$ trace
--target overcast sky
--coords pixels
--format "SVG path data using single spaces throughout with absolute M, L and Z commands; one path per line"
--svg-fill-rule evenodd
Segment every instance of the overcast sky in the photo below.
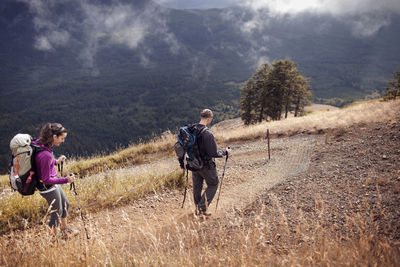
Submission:
M 398 13 L 400 13 L 400 0 L 350 0 L 352 1 L 346 0 L 153 0 L 166 7 L 181 8 L 219 8 L 234 5 L 241 5 L 256 9 L 268 8 L 273 12 L 279 14 L 294 14 L 306 11 L 318 13 L 326 13 L 334 15 L 349 14 L 354 14 L 391 11 Z
M 152 0 L 166 7 L 172 8 L 183 9 L 194 9 L 215 8 L 222 8 L 233 5 L 237 3 L 244 2 L 243 0 L 242 1 L 238 0 Z

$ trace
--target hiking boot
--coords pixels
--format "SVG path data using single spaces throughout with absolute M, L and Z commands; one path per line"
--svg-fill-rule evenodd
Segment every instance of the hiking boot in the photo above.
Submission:
M 79 234 L 79 230 L 72 230 L 71 228 L 67 227 L 66 228 L 62 228 L 61 231 L 61 238 L 65 240 L 69 238 L 69 237 L 76 236 Z
M 201 214 L 201 209 L 200 211 L 197 207 L 194 212 L 195 215 L 198 216 Z
M 206 217 L 212 216 L 211 215 L 211 213 L 206 210 L 200 210 L 200 215 L 202 215 Z
M 211 213 L 206 210 L 206 209 L 198 207 L 197 206 L 194 213 L 196 216 L 200 216 L 200 215 L 208 217 L 211 216 Z

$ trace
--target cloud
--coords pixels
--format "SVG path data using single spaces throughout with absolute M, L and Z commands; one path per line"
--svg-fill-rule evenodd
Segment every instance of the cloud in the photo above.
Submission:
M 223 19 L 227 22 L 232 23 L 239 31 L 243 38 L 247 43 L 247 49 L 241 51 L 238 55 L 254 67 L 258 67 L 263 63 L 268 62 L 274 59 L 270 52 L 270 47 L 277 47 L 281 41 L 271 31 L 276 23 L 284 23 L 289 26 L 292 23 L 301 23 L 306 18 L 313 16 L 318 20 L 318 24 L 309 30 L 319 34 L 329 31 L 331 23 L 336 20 L 341 23 L 348 26 L 350 33 L 356 38 L 362 39 L 374 36 L 379 30 L 391 24 L 391 14 L 395 13 L 400 14 L 400 1 L 396 0 L 384 0 L 377 2 L 373 0 L 356 0 L 352 1 L 344 0 L 305 0 L 301 1 L 295 0 L 245 0 L 238 3 L 239 8 L 226 9 L 223 13 Z M 323 21 L 326 16 L 327 20 Z
M 35 48 L 42 51 L 53 51 L 60 47 L 72 44 L 81 44 L 81 49 L 77 58 L 81 60 L 84 67 L 93 69 L 93 73 L 97 75 L 96 64 L 96 56 L 98 52 L 102 47 L 114 44 L 123 45 L 133 50 L 137 50 L 142 63 L 148 66 L 149 62 L 148 54 L 152 52 L 143 46 L 148 35 L 154 35 L 170 47 L 170 52 L 174 54 L 178 53 L 180 49 L 180 45 L 173 33 L 170 32 L 167 26 L 166 21 L 167 10 L 151 3 L 140 9 L 125 1 L 115 0 L 109 0 L 107 5 L 100 1 L 80 0 L 18 0 L 27 4 L 34 17 L 33 21 L 36 33 Z
M 51 0 L 44 2 L 40 0 L 19 0 L 28 4 L 30 9 L 31 13 L 36 14 L 33 20 L 36 32 L 40 33 L 36 37 L 34 46 L 36 49 L 44 51 L 51 50 L 56 47 L 65 45 L 69 39 L 69 33 L 58 26 L 61 21 L 52 21 L 48 19 L 52 14 L 50 9 L 55 6 L 56 2 Z
M 374 15 L 375 14 L 370 14 L 368 15 L 362 15 L 358 18 L 349 22 L 350 23 L 353 35 L 359 37 L 363 38 L 364 37 L 369 37 L 375 35 L 382 27 L 387 26 L 389 25 L 391 21 L 389 16 L 384 14 Z
M 51 30 L 46 33 L 42 35 L 37 36 L 36 39 L 34 46 L 36 49 L 44 51 L 52 50 L 54 47 L 66 45 L 70 37 L 68 32 L 64 31 Z
M 322 13 L 334 15 L 351 15 L 387 11 L 400 13 L 400 1 L 396 0 L 383 0 L 379 1 L 371 0 L 355 0 L 351 1 L 345 0 L 302 0 L 304 1 L 292 0 L 245 0 L 241 5 L 254 10 L 267 9 L 276 14 L 297 14 L 303 12 Z
M 241 29 L 244 32 L 254 31 L 265 25 L 268 21 L 263 19 L 262 14 L 267 14 L 271 17 L 278 17 L 295 18 L 297 15 L 307 13 L 323 15 L 330 15 L 343 20 L 350 26 L 354 36 L 361 37 L 368 37 L 377 33 L 381 28 L 390 24 L 390 13 L 400 14 L 400 1 L 396 0 L 383 0 L 379 1 L 371 0 L 355 0 L 351 1 L 345 0 L 305 0 L 301 1 L 295 0 L 247 0 L 239 5 L 252 12 L 252 18 L 244 23 Z
M 45 51 L 53 49 L 51 44 L 47 38 L 48 37 L 42 36 L 38 36 L 40 37 L 37 37 L 35 42 L 34 47 L 39 50 Z
M 136 49 L 145 36 L 145 33 L 151 25 L 149 19 L 135 10 L 129 5 L 125 5 L 118 3 L 118 2 L 110 7 L 106 7 L 101 5 L 95 5 L 85 1 L 81 4 L 83 9 L 85 18 L 84 23 L 89 38 L 99 39 L 103 37 L 110 37 L 111 42 L 125 45 L 132 49 Z
M 179 9 L 202 9 L 217 8 L 221 8 L 233 5 L 238 2 L 240 2 L 240 0 L 152 0 L 155 2 L 167 7 Z
M 271 42 L 276 42 L 275 38 L 266 34 L 265 31 L 272 19 L 267 12 L 260 11 L 259 13 L 252 10 L 249 13 L 248 9 L 241 10 L 235 9 L 227 9 L 222 13 L 222 17 L 225 22 L 233 24 L 236 28 L 238 28 L 243 38 L 247 43 L 245 49 L 241 49 L 235 48 L 238 56 L 248 64 L 251 65 L 255 69 L 259 67 L 266 62 L 270 62 L 269 51 L 268 47 Z

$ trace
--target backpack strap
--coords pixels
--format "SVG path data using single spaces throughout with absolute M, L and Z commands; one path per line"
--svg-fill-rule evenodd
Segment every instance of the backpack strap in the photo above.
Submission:
M 36 162 L 35 158 L 38 153 L 43 151 L 47 151 L 51 153 L 53 155 L 52 151 L 46 148 L 34 143 L 31 143 L 32 151 L 31 163 L 32 169 L 34 172 L 34 176 L 33 176 L 36 181 L 36 187 L 39 191 L 43 191 L 48 189 L 52 187 L 52 186 L 49 187 L 45 185 L 37 174 L 37 169 Z
M 43 147 L 38 144 L 34 143 L 31 143 L 31 147 L 35 149 L 35 153 L 36 153 L 46 150 L 50 152 L 51 153 L 53 152 L 51 151 L 50 150 L 50 149 Z
M 199 141 L 202 136 L 203 133 L 207 130 L 208 130 L 208 127 L 206 126 L 203 127 L 199 130 L 197 127 L 199 125 L 196 125 L 196 130 L 197 130 L 195 145 L 198 148 L 196 148 L 198 152 L 200 158 L 204 161 L 204 160 L 200 153 L 200 148 Z
M 195 127 L 197 131 L 196 138 L 197 141 L 197 138 L 201 136 L 207 129 L 208 131 L 208 127 L 206 126 L 205 126 L 199 129 L 199 125 L 201 124 L 196 124 Z
M 198 134 L 198 138 L 199 137 L 207 130 L 208 130 L 208 127 L 206 126 L 203 128 L 202 128 Z

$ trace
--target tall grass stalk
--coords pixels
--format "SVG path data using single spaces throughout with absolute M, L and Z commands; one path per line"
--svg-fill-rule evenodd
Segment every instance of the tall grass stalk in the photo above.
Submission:
M 172 171 L 168 173 L 144 173 L 140 174 L 127 172 L 118 176 L 110 176 L 114 173 L 104 173 L 85 179 L 76 180 L 76 188 L 79 195 L 80 203 L 82 205 L 84 212 L 93 212 L 108 207 L 115 207 L 132 201 L 161 190 L 165 188 L 179 188 L 183 186 L 185 182 L 182 171 Z M 37 192 L 32 196 L 23 197 L 16 192 L 11 192 L 4 195 L 0 200 L 0 235 L 11 230 L 20 229 L 40 224 L 47 209 L 47 203 Z M 63 189 L 73 208 L 77 207 L 76 199 L 72 191 L 69 190 L 69 185 L 63 185 Z M 70 217 L 78 216 L 78 213 L 70 212 Z
M 217 141 L 224 143 L 228 143 L 242 141 L 247 141 L 265 137 L 268 128 L 273 136 L 295 135 L 301 133 L 317 133 L 321 131 L 328 131 L 332 129 L 347 127 L 356 124 L 361 124 L 369 122 L 378 122 L 391 120 L 400 109 L 399 101 L 384 102 L 375 100 L 375 101 L 355 103 L 345 108 L 329 111 L 312 113 L 303 117 L 292 117 L 284 120 L 278 121 L 263 122 L 258 124 L 246 126 L 241 126 L 225 131 L 216 132 Z
M 9 179 L 8 175 L 0 175 L 0 190 L 1 190 L 5 188 L 9 188 L 10 186 Z
M 269 206 L 251 207 L 240 213 L 230 213 L 227 217 L 205 221 L 197 217 L 190 217 L 184 222 L 176 220 L 169 225 L 136 225 L 137 218 L 128 216 L 125 223 L 133 226 L 125 232 L 112 236 L 117 242 L 110 242 L 107 238 L 111 233 L 106 229 L 113 229 L 112 225 L 97 228 L 92 225 L 92 239 L 87 241 L 83 234 L 64 243 L 56 242 L 47 229 L 34 233 L 40 236 L 35 237 L 33 232 L 18 236 L 11 234 L 0 241 L 0 266 L 58 266 L 62 265 L 71 266 L 201 266 L 333 266 L 341 265 L 354 266 L 397 266 L 400 261 L 400 244 L 393 241 L 392 236 L 395 232 L 391 225 L 379 225 L 373 218 L 373 214 L 350 213 L 342 227 L 328 222 L 327 217 L 339 215 L 327 208 L 322 200 L 318 201 L 315 211 L 307 216 L 294 204 L 293 210 L 297 211 L 297 220 L 288 223 L 286 210 L 281 207 L 279 201 L 274 196 Z M 368 211 L 367 205 L 362 210 Z
M 165 157 L 171 156 L 173 151 L 173 146 L 176 141 L 176 136 L 169 131 L 158 137 L 157 137 L 147 143 L 142 143 L 134 145 L 120 151 L 115 152 L 109 155 L 101 156 L 97 156 L 85 159 L 77 159 L 70 161 L 66 167 L 66 173 L 72 172 L 82 177 L 85 176 L 114 169 L 128 167 L 134 165 L 146 163 L 152 161 L 155 157 L 159 159 Z

